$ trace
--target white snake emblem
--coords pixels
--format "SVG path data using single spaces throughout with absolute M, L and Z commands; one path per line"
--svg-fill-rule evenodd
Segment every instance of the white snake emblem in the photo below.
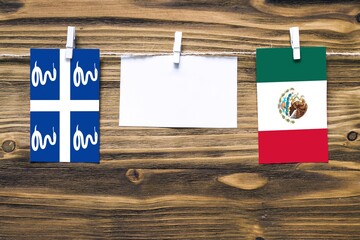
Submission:
M 53 73 L 51 74 L 52 73 L 48 70 L 44 72 L 46 73 L 43 75 L 43 73 L 40 67 L 37 66 L 37 60 L 31 74 L 31 81 L 33 86 L 36 87 L 40 84 L 39 83 L 42 85 L 45 85 L 48 79 L 51 81 L 55 81 L 56 79 L 57 71 L 55 67 L 53 62 Z
M 76 151 L 79 151 L 81 147 L 84 149 L 85 149 L 88 147 L 89 141 L 92 145 L 96 145 L 98 142 L 98 132 L 97 134 L 95 126 L 94 128 L 94 137 L 90 134 L 88 134 L 85 138 L 83 134 L 79 129 L 79 125 L 77 125 L 76 130 L 73 137 L 73 146 Z
M 76 88 L 80 86 L 80 84 L 87 85 L 87 84 L 89 80 L 90 79 L 95 82 L 98 78 L 98 71 L 95 64 L 94 65 L 94 75 L 91 71 L 87 71 L 85 75 L 83 70 L 79 65 L 79 61 L 77 61 L 75 71 L 74 69 L 73 78 L 73 82 Z
M 33 150 L 36 151 L 40 148 L 39 147 L 42 149 L 45 149 L 48 143 L 51 145 L 55 145 L 56 143 L 56 134 L 53 126 L 53 133 L 52 140 L 50 135 L 45 135 L 44 140 L 42 136 L 42 135 L 37 129 L 37 124 L 34 129 L 34 131 L 31 138 L 31 145 Z

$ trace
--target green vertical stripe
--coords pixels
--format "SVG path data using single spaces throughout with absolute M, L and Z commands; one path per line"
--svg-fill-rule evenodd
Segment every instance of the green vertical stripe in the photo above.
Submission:
M 326 80 L 326 47 L 301 47 L 300 53 L 301 55 L 301 60 L 293 60 L 293 55 L 292 48 L 272 48 L 256 49 L 256 70 L 257 82 L 271 82 L 294 81 L 303 81 Z

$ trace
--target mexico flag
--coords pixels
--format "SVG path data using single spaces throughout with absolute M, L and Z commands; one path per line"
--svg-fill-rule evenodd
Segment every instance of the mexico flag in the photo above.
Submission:
M 283 48 L 257 49 L 256 56 L 258 123 L 259 164 L 282 163 L 323 162 L 328 162 L 327 114 L 327 91 L 326 68 L 326 48 L 322 47 L 303 47 L 301 50 L 301 59 L 297 61 L 293 59 L 292 48 Z

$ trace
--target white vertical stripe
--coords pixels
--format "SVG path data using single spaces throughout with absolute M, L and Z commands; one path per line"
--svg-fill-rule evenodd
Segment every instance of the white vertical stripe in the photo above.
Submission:
M 326 79 L 321 81 L 307 81 L 271 82 L 257 83 L 258 114 L 258 127 L 259 131 L 284 130 L 309 129 L 323 129 L 327 128 L 327 83 Z M 284 92 L 290 88 L 294 88 L 299 94 L 303 95 L 308 105 L 307 112 L 300 119 L 296 119 L 294 124 L 285 121 L 279 112 L 278 107 L 279 99 Z
M 63 103 L 70 103 L 70 67 L 71 67 L 70 63 L 70 59 L 66 59 L 65 54 L 65 50 L 60 48 L 60 107 L 60 145 L 60 149 L 59 153 L 60 157 L 60 162 L 70 162 L 70 108 Z

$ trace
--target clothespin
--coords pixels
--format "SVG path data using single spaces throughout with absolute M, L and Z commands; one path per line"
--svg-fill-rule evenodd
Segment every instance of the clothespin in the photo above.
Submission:
M 180 62 L 181 47 L 182 39 L 182 32 L 177 32 L 179 31 L 175 32 L 174 46 L 173 49 L 173 61 L 175 64 L 179 64 Z
M 67 38 L 66 48 L 65 57 L 68 59 L 72 59 L 73 54 L 73 50 L 75 47 L 75 27 L 69 26 L 68 25 Z
M 295 60 L 299 60 L 300 58 L 300 42 L 299 31 L 299 27 L 294 27 L 290 28 L 290 34 L 291 44 L 293 51 L 293 59 Z

